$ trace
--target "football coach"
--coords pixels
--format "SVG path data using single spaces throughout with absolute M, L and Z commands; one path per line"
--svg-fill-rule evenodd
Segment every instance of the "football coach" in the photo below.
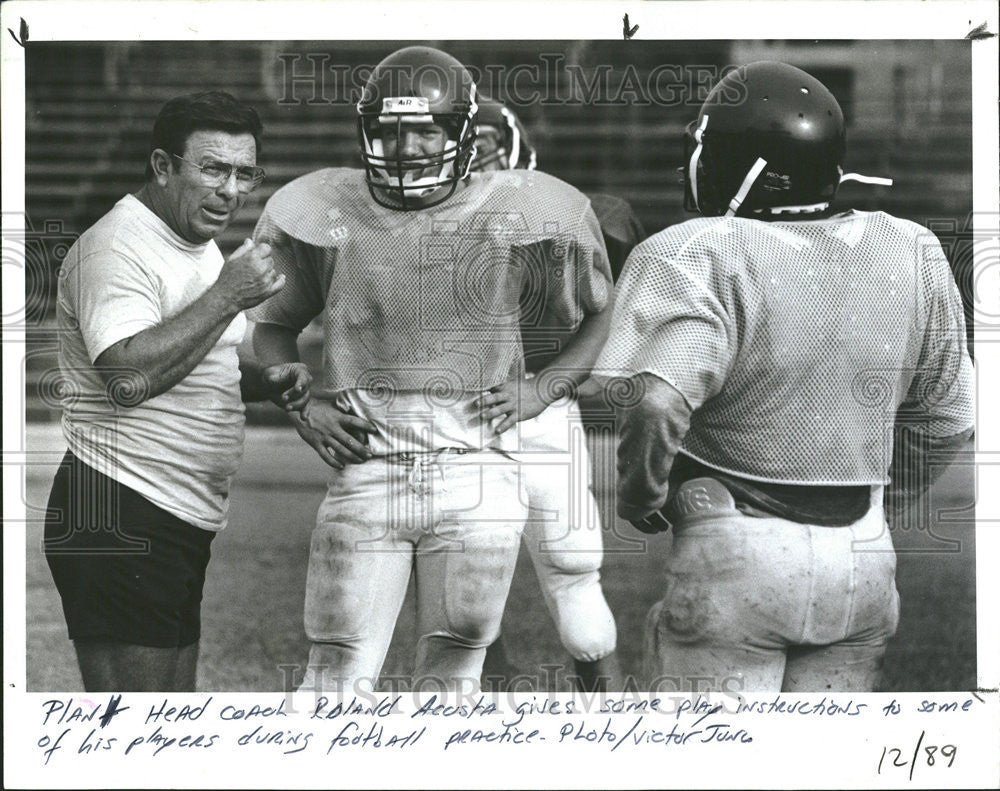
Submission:
M 225 230 L 265 174 L 257 164 L 263 127 L 256 110 L 221 91 L 177 97 L 164 104 L 154 125 L 143 187 L 122 199 L 80 237 L 65 258 L 58 285 L 57 316 L 63 400 L 62 430 L 69 448 L 52 484 L 45 527 L 45 554 L 59 592 L 86 691 L 194 691 L 200 633 L 200 604 L 212 539 L 227 523 L 229 485 L 242 455 L 245 401 L 269 397 L 289 409 L 301 408 L 308 397 L 309 373 L 301 363 L 262 370 L 237 352 L 247 325 L 242 312 L 281 290 L 285 280 L 274 272 L 268 245 L 246 241 L 225 261 L 213 240 Z

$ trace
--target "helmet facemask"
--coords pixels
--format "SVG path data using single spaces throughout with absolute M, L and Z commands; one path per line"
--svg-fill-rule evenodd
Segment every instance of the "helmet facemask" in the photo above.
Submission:
M 400 210 L 417 210 L 434 206 L 448 199 L 456 190 L 460 181 L 468 176 L 470 164 L 475 152 L 475 128 L 473 123 L 476 107 L 473 102 L 469 113 L 432 114 L 428 112 L 427 100 L 421 97 L 390 97 L 383 100 L 381 112 L 365 112 L 359 107 L 359 138 L 369 189 L 376 202 L 389 208 Z M 402 156 L 398 149 L 393 156 L 386 156 L 383 135 L 387 128 L 394 128 L 397 141 L 402 141 L 404 126 L 408 128 L 434 124 L 445 130 L 447 137 L 442 150 L 436 153 Z M 438 172 L 425 175 L 417 175 L 428 170 Z
M 490 126 L 479 125 L 476 141 L 476 155 L 471 164 L 471 170 L 475 172 L 483 172 L 505 170 L 511 169 L 510 158 L 510 153 L 505 144 L 504 136 L 500 129 Z

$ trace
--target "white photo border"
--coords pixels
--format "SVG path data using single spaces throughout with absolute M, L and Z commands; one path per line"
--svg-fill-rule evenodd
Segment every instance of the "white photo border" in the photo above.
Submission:
M 999 781 L 996 736 L 1000 729 L 1000 633 L 996 607 L 1000 589 L 994 563 L 1000 555 L 1000 415 L 987 407 L 998 394 L 1000 335 L 976 328 L 976 364 L 979 386 L 977 432 L 977 509 L 978 693 L 969 716 L 904 717 L 893 721 L 832 721 L 804 728 L 791 720 L 761 722 L 760 737 L 748 750 L 726 752 L 721 746 L 661 754 L 647 749 L 622 760 L 590 745 L 535 745 L 512 755 L 488 745 L 445 755 L 429 741 L 411 752 L 293 756 L 276 762 L 270 754 L 219 753 L 155 759 L 147 753 L 117 760 L 96 754 L 44 767 L 39 759 L 40 705 L 49 695 L 25 692 L 25 562 L 24 507 L 21 496 L 4 497 L 4 558 L 4 770 L 6 787 L 564 787 L 804 787 L 898 786 L 903 777 L 874 773 L 879 751 L 887 745 L 912 748 L 917 733 L 961 745 L 969 757 L 955 774 L 915 776 L 913 786 L 996 786 Z M 974 212 L 977 217 L 1000 219 L 998 144 L 998 13 L 995 3 L 938 1 L 812 2 L 799 0 L 611 3 L 597 2 L 327 2 L 214 0 L 210 2 L 12 0 L 2 5 L 2 203 L 4 219 L 24 213 L 25 52 L 16 40 L 25 19 L 31 42 L 141 40 L 358 40 L 621 39 L 622 15 L 628 13 L 642 40 L 759 39 L 963 39 L 983 23 L 988 34 L 972 42 Z M 23 488 L 24 394 L 19 387 L 24 346 L 6 326 L 3 332 L 3 491 L 17 494 Z M 1000 316 L 1000 244 L 995 237 L 981 241 L 976 274 L 977 316 Z M 8 316 L 24 293 L 23 272 L 3 266 L 3 313 Z M 129 703 L 137 709 L 160 703 L 164 695 L 132 695 Z M 264 695 L 217 695 L 214 700 L 246 705 Z M 886 705 L 891 695 L 870 695 L 872 711 Z M 208 695 L 189 696 L 194 705 Z

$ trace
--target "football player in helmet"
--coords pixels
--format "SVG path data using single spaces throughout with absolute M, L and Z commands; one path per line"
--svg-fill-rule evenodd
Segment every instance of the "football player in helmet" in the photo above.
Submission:
M 829 90 L 809 74 L 787 64 L 760 61 L 728 73 L 712 91 L 689 130 L 685 168 L 688 202 L 704 216 L 656 233 L 632 252 L 619 282 L 610 337 L 595 368 L 601 376 L 626 376 L 644 394 L 636 406 L 619 412 L 618 512 L 643 532 L 674 528 L 664 596 L 648 613 L 645 652 L 652 687 L 681 678 L 684 688 L 754 691 L 867 691 L 873 689 L 898 617 L 895 557 L 883 510 L 883 490 L 899 466 L 893 462 L 893 429 L 901 424 L 938 449 L 967 440 L 973 424 L 972 369 L 966 345 L 961 299 L 940 244 L 925 228 L 880 212 L 831 212 L 845 157 L 845 126 L 840 106 Z
M 535 170 L 537 166 L 537 152 L 530 139 L 530 134 L 514 111 L 500 102 L 480 95 L 477 121 L 476 152 L 471 165 L 472 170 L 478 172 L 515 169 Z M 616 281 L 626 260 L 633 247 L 647 237 L 644 228 L 629 203 L 623 199 L 606 193 L 589 193 L 588 198 L 601 226 L 614 278 Z
M 276 269 L 287 276 L 285 291 L 256 310 L 255 348 L 261 360 L 296 360 L 296 337 L 315 316 L 322 316 L 324 335 L 323 375 L 297 431 L 333 469 L 311 542 L 304 622 L 312 644 L 304 688 L 347 690 L 376 684 L 410 577 L 414 571 L 417 609 L 416 686 L 431 678 L 451 689 L 478 688 L 485 649 L 497 635 L 528 509 L 519 496 L 517 468 L 511 457 L 519 432 L 509 429 L 540 414 L 555 399 L 548 367 L 534 380 L 525 379 L 519 320 L 529 294 L 530 308 L 576 329 L 580 339 L 606 336 L 612 278 L 597 221 L 584 195 L 550 175 L 516 171 L 470 175 L 478 95 L 469 73 L 451 56 L 430 47 L 408 47 L 391 54 L 373 70 L 357 108 L 363 170 L 328 167 L 288 183 L 268 201 L 254 236 L 270 243 Z M 600 346 L 570 341 L 549 364 L 563 382 L 582 380 Z M 481 401 L 503 390 L 503 404 Z
M 526 130 L 514 112 L 500 102 L 485 96 L 480 96 L 478 114 L 476 124 L 476 153 L 471 164 L 471 169 L 477 172 L 518 169 L 533 170 L 537 167 L 537 155 Z
M 600 516 L 592 494 L 590 462 L 583 439 L 580 410 L 572 398 L 549 408 L 536 418 L 521 425 L 521 479 L 530 510 L 523 537 L 533 563 L 545 601 L 565 648 L 573 656 L 576 684 L 584 690 L 619 688 L 621 681 L 616 655 L 616 624 L 600 587 L 599 571 L 603 554 Z M 538 157 L 525 127 L 513 111 L 492 98 L 480 97 L 473 171 L 535 170 Z M 608 251 L 613 274 L 620 270 L 628 251 L 643 238 L 641 225 L 624 200 L 604 195 L 590 196 Z M 553 333 L 551 327 L 532 326 L 531 320 L 522 320 L 522 338 L 526 351 L 526 368 L 530 374 L 543 370 L 552 353 L 565 339 L 564 328 Z M 488 648 L 483 674 L 484 684 L 496 690 L 523 676 L 510 660 L 502 637 Z M 564 466 L 552 465 L 552 456 L 560 452 L 565 458 Z M 541 454 L 547 454 L 545 464 L 533 463 Z M 575 478 L 566 480 L 567 469 Z

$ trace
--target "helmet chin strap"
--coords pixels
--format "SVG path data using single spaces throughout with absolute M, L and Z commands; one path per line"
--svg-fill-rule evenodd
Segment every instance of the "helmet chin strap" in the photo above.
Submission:
M 830 206 L 830 201 L 806 205 L 778 206 L 755 209 L 753 213 L 788 214 L 801 214 L 814 213 L 826 210 Z M 757 163 L 750 171 L 730 205 L 730 210 L 726 216 L 733 216 L 738 209 L 759 173 L 758 164 L 762 168 L 763 159 L 758 159 Z M 890 178 L 865 176 L 857 173 L 849 173 L 845 174 L 841 173 L 839 183 L 850 181 L 873 185 L 892 186 L 894 181 Z
M 893 178 L 867 176 L 856 173 L 842 173 L 840 177 L 840 183 L 851 181 L 872 185 L 893 186 Z
M 726 217 L 731 217 L 735 215 L 759 176 L 768 163 L 762 158 L 758 157 L 755 163 L 749 170 L 740 187 L 730 202 L 727 210 L 725 214 Z
M 810 205 L 777 207 L 772 207 L 766 210 L 773 214 L 797 214 L 812 213 L 826 210 L 830 206 L 829 201 Z M 844 174 L 841 170 L 840 183 L 851 181 L 870 185 L 893 186 L 893 178 L 865 176 L 857 173 L 850 173 Z
M 450 178 L 452 174 L 454 161 L 449 159 L 441 168 L 437 175 L 414 178 L 412 172 L 407 172 L 401 180 L 408 193 L 420 198 L 425 197 L 446 185 L 440 184 L 441 180 Z
M 822 202 L 820 203 L 805 205 L 780 206 L 754 210 L 756 213 L 761 214 L 766 212 L 772 214 L 803 214 L 814 213 L 824 211 L 830 206 L 829 202 Z
M 702 139 L 709 120 L 708 114 L 704 115 L 700 124 L 693 134 L 693 137 L 697 145 L 690 158 L 688 165 L 688 180 L 694 201 L 694 205 L 698 207 L 697 167 L 703 146 Z

